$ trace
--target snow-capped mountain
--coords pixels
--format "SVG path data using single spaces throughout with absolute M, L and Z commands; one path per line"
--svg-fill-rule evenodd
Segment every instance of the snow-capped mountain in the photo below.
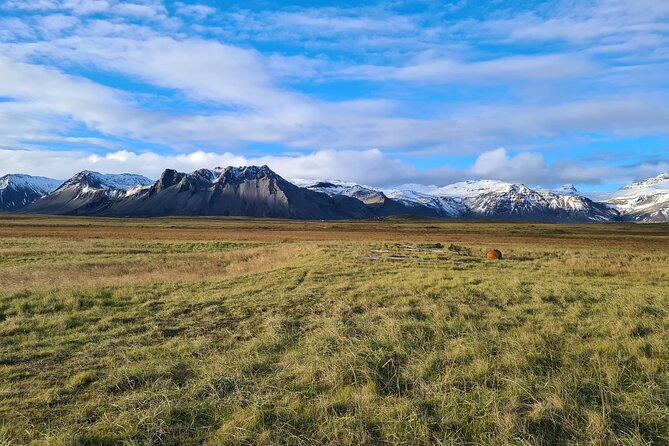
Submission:
M 542 191 L 529 188 L 522 184 L 515 184 L 492 180 L 481 180 L 475 181 L 469 180 L 437 189 L 432 193 L 437 196 L 460 199 L 467 209 L 466 217 L 518 220 L 527 220 L 567 222 L 610 221 L 618 219 L 618 215 L 616 211 L 603 204 L 595 202 L 581 195 L 572 187 L 563 188 L 558 191 Z
M 547 189 L 543 187 L 539 186 L 532 187 L 533 190 L 540 192 L 547 192 L 552 193 L 558 195 L 568 195 L 583 196 L 587 196 L 581 193 L 573 184 L 565 184 L 555 189 Z
M 286 180 L 266 166 L 245 166 L 195 170 L 189 174 L 166 169 L 156 183 L 143 176 L 131 174 L 108 175 L 87 171 L 80 172 L 56 188 L 58 181 L 17 175 L 0 178 L 0 203 L 11 203 L 15 211 L 55 214 L 124 216 L 217 215 L 311 219 L 374 218 L 396 215 L 407 215 L 449 218 L 494 219 L 574 223 L 615 221 L 656 222 L 669 221 L 669 174 L 665 173 L 624 187 L 600 200 L 594 200 L 581 194 L 572 184 L 552 190 L 493 180 L 465 181 L 441 187 L 412 184 L 389 188 L 378 188 L 354 183 L 329 180 Z M 36 201 L 23 207 L 23 201 L 13 198 L 9 202 L 7 197 L 17 189 L 17 184 L 28 187 L 36 195 Z M 22 196 L 26 203 L 30 200 L 24 187 Z
M 128 195 L 136 195 L 144 188 L 151 185 L 153 181 L 143 176 L 134 174 L 105 174 L 89 171 L 82 171 L 73 176 L 49 194 L 22 209 L 23 211 L 35 213 L 74 214 L 92 214 L 106 209 L 111 203 Z
M 669 222 L 669 173 L 664 172 L 657 176 L 630 184 L 605 197 L 605 202 L 619 211 L 624 217 L 627 220 L 638 222 Z
M 293 182 L 313 191 L 324 193 L 331 196 L 345 196 L 354 198 L 373 208 L 377 216 L 400 215 L 413 215 L 437 217 L 457 217 L 462 215 L 463 208 L 456 201 L 427 194 L 409 189 L 377 189 L 367 186 L 354 183 L 330 180 L 313 181 L 294 179 Z
M 521 220 L 580 222 L 617 220 L 618 216 L 617 212 L 604 205 L 580 195 L 573 185 L 566 185 L 554 191 L 531 189 L 522 184 L 514 184 L 491 180 L 465 181 L 440 188 L 415 185 L 407 185 L 392 189 L 377 189 L 352 183 L 332 181 L 321 181 L 311 182 L 300 180 L 300 184 L 310 189 L 333 195 L 347 195 L 368 203 L 380 195 L 403 206 L 407 214 L 415 213 L 420 209 L 423 216 L 427 208 L 438 216 L 456 218 L 458 217 Z
M 292 182 L 297 185 L 318 192 L 333 196 L 341 195 L 355 198 L 366 204 L 378 203 L 383 202 L 386 197 L 381 191 L 370 187 L 354 183 L 331 180 L 314 181 L 299 179 L 293 179 Z
M 441 216 L 450 217 L 461 217 L 465 215 L 467 211 L 466 207 L 463 205 L 462 200 L 456 197 L 441 197 L 430 194 L 417 191 L 413 189 L 391 189 L 386 191 L 387 196 L 392 199 L 400 202 L 409 207 L 425 206 L 438 212 Z
M 26 175 L 22 174 L 10 174 L 0 177 L 0 211 L 16 211 L 50 193 L 60 185 L 62 181 L 44 177 Z
M 72 188 L 80 188 L 82 193 L 85 193 L 98 190 L 103 190 L 112 193 L 119 191 L 127 191 L 139 185 L 147 186 L 153 184 L 153 181 L 141 175 L 133 174 L 103 174 L 91 171 L 82 171 L 63 183 L 59 189 Z

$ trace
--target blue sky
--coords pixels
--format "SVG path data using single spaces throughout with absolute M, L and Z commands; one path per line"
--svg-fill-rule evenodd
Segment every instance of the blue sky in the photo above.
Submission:
M 383 186 L 411 183 L 442 185 L 468 178 L 489 178 L 546 186 L 574 183 L 583 190 L 607 190 L 669 169 L 669 3 L 662 0 L 449 1 L 313 2 L 226 1 L 175 2 L 156 0 L 6 0 L 0 3 L 0 173 L 19 172 L 65 178 L 84 168 L 112 173 L 137 172 L 156 178 L 165 167 L 187 170 L 220 165 L 267 164 L 288 178 L 332 178 Z

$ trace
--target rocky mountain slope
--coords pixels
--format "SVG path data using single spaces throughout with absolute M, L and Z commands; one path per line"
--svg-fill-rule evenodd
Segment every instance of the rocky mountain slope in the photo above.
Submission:
M 373 215 L 361 201 L 346 196 L 334 197 L 299 187 L 287 181 L 272 171 L 266 166 L 248 166 L 211 170 L 203 169 L 187 174 L 167 169 L 155 184 L 135 195 L 123 198 L 106 210 L 105 214 L 115 215 L 144 216 L 175 215 L 246 216 L 282 218 L 317 219 L 366 218 Z
M 8 212 L 18 210 L 32 203 L 56 189 L 62 182 L 62 181 L 49 178 L 19 174 L 9 174 L 4 176 L 0 177 L 0 211 Z

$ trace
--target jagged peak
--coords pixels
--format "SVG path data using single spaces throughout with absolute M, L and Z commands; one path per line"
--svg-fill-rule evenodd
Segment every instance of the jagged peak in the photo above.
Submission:
M 214 169 L 210 169 L 202 168 L 204 169 L 199 169 L 190 173 L 189 176 L 194 177 L 200 180 L 210 181 L 211 182 L 215 180 L 219 173 Z
M 546 193 L 563 196 L 582 196 L 580 192 L 575 186 L 574 184 L 568 183 L 554 189 L 544 189 L 540 187 L 537 187 L 534 189 L 540 192 Z
M 102 176 L 102 174 L 98 172 L 94 171 L 86 170 L 84 170 L 77 173 L 71 177 L 68 181 L 84 179 L 85 178 L 97 178 Z
M 67 180 L 61 185 L 59 189 L 63 189 L 72 187 L 87 186 L 97 188 L 101 187 L 101 183 L 99 179 L 101 174 L 100 173 L 87 170 L 85 170 L 77 173 Z
M 223 169 L 219 175 L 219 179 L 223 178 L 224 179 L 253 180 L 264 178 L 282 178 L 266 165 L 257 166 L 253 165 L 249 166 L 238 166 L 240 167 L 229 166 Z
M 535 190 L 526 186 L 525 184 L 521 183 L 514 183 L 510 185 L 510 190 L 517 193 L 526 194 L 537 192 Z
M 169 187 L 180 182 L 185 179 L 192 181 L 208 182 L 213 184 L 218 183 L 223 183 L 234 180 L 237 181 L 244 181 L 255 180 L 263 178 L 275 178 L 280 179 L 281 177 L 265 165 L 257 166 L 228 166 L 224 168 L 220 167 L 198 169 L 187 174 L 173 169 L 167 169 L 162 173 L 158 183 L 159 188 Z
M 166 188 L 178 183 L 186 174 L 179 172 L 174 169 L 165 169 L 161 175 L 158 181 L 155 186 L 158 188 Z

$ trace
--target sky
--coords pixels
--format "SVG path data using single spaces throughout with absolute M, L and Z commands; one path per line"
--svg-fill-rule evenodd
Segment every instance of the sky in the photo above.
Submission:
M 0 0 L 0 174 L 25 173 L 63 179 L 85 169 L 108 173 L 133 172 L 157 178 L 166 167 L 185 171 L 231 165 L 266 164 L 286 178 L 335 179 L 383 187 L 408 183 L 443 185 L 466 179 L 488 178 L 547 187 L 570 183 L 585 191 L 604 191 L 669 170 L 669 2 L 665 0 L 439 1 L 298 1 L 36 0 Z

